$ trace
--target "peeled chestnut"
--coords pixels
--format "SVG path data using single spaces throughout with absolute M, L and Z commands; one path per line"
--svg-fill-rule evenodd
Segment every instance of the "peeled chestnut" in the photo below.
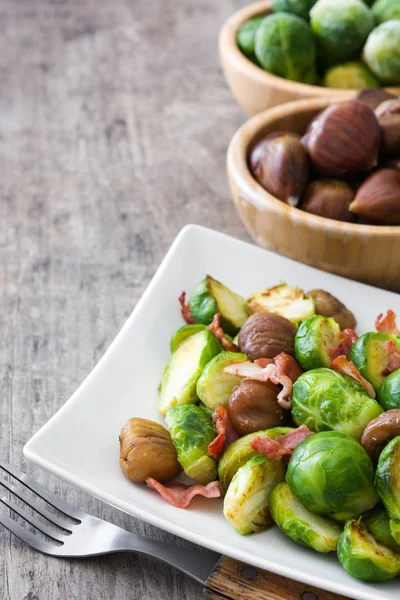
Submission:
M 372 110 L 364 103 L 354 100 L 344 102 L 331 105 L 319 114 L 310 124 L 303 140 L 314 166 L 321 175 L 334 178 L 353 174 L 377 165 L 377 161 L 381 132 L 377 118 Z
M 381 137 L 380 152 L 387 155 L 396 155 L 400 153 L 400 99 L 395 99 L 393 100 L 388 100 L 380 104 L 375 111 L 377 117 L 380 125 L 382 134 Z
M 400 171 L 393 169 L 380 169 L 370 176 L 366 180 L 359 189 L 354 200 L 349 208 L 350 211 L 368 220 L 387 225 L 400 225 Z
M 279 135 L 275 134 L 268 135 L 255 146 L 250 157 L 250 168 L 257 181 L 270 193 L 291 206 L 296 206 L 300 196 L 308 179 L 309 165 L 307 154 L 297 134 L 281 132 Z
M 305 189 L 301 199 L 300 208 L 309 213 L 320 216 L 341 221 L 351 222 L 355 220 L 355 216 L 349 212 L 349 207 L 355 196 L 355 194 L 351 187 L 345 183 L 337 180 L 324 179 L 316 181 L 308 185 Z
M 286 412 L 281 408 L 277 402 L 277 397 L 280 391 L 279 387 L 268 381 L 264 382 L 248 379 L 244 379 L 233 391 L 230 398 L 228 408 L 231 421 L 234 428 L 239 435 L 244 435 L 261 430 L 284 425 L 286 418 Z
M 376 88 L 367 88 L 360 91 L 356 98 L 357 100 L 362 102 L 368 106 L 374 111 L 381 103 L 387 100 L 391 100 L 396 98 L 395 96 L 386 91 L 382 89 Z
M 295 356 L 294 339 L 296 332 L 296 327 L 287 319 L 279 315 L 267 312 L 257 312 L 250 316 L 246 321 L 240 330 L 238 344 L 241 352 L 247 355 L 252 361 L 261 358 L 273 358 L 282 352 Z

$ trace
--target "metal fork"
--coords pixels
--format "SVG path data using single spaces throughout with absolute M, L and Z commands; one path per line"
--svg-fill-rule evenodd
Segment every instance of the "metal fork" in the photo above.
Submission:
M 31 477 L 0 460 L 0 484 L 15 496 L 44 518 L 59 530 L 53 529 L 11 499 L 0 497 L 0 502 L 17 514 L 34 528 L 34 533 L 0 510 L 0 523 L 16 536 L 41 553 L 57 557 L 86 557 L 121 552 L 135 552 L 155 557 L 187 574 L 199 582 L 203 584 L 222 556 L 211 551 L 207 554 L 200 554 L 192 550 L 181 548 L 139 536 L 110 523 L 79 510 L 49 491 Z M 3 470 L 14 478 L 25 487 L 18 489 L 4 477 Z M 34 495 L 27 494 L 24 488 L 29 489 Z M 49 507 L 57 508 L 58 516 Z M 44 534 L 48 539 L 43 539 L 37 532 Z M 39 498 L 47 503 L 43 506 Z

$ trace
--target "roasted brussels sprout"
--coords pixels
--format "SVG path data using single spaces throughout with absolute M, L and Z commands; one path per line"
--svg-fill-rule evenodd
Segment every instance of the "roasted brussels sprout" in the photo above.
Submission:
M 223 331 L 234 336 L 249 316 L 245 306 L 245 299 L 235 293 L 218 281 L 208 275 L 197 287 L 190 298 L 189 304 L 191 313 L 195 322 L 208 325 L 212 322 L 215 314 L 219 312 L 221 317 L 220 322 Z
M 399 476 L 400 462 L 400 436 L 397 436 L 389 442 L 380 455 L 376 471 L 375 484 L 377 490 L 389 515 L 393 519 L 400 519 L 400 480 Z
M 318 0 L 272 0 L 272 8 L 275 13 L 280 12 L 284 12 L 291 13 L 308 21 L 309 19 L 309 12 L 312 7 L 316 2 Z
M 264 312 L 257 312 L 249 317 L 241 329 L 238 342 L 240 350 L 248 356 L 252 361 L 261 358 L 273 358 L 283 352 L 292 356 L 295 354 L 294 341 L 296 330 L 295 326 L 286 318 L 272 313 Z
M 240 363 L 248 360 L 247 355 L 235 352 L 221 352 L 212 359 L 206 366 L 197 382 L 196 391 L 199 398 L 207 407 L 214 409 L 222 405 L 227 405 L 232 392 L 235 386 L 239 385 L 243 378 L 242 377 L 224 372 L 224 368 L 229 365 L 236 363 Z
M 228 446 L 220 458 L 218 465 L 218 476 L 223 489 L 227 489 L 233 477 L 240 467 L 244 465 L 249 460 L 255 456 L 257 456 L 257 452 L 251 447 L 250 443 L 256 438 L 266 436 L 275 439 L 288 433 L 293 429 L 289 427 L 279 427 L 271 429 L 252 433 L 238 439 Z
M 319 552 L 328 552 L 336 550 L 338 540 L 341 530 L 338 524 L 334 521 L 315 514 L 302 505 L 301 503 L 291 491 L 286 482 L 281 482 L 272 490 L 269 500 L 269 504 L 271 515 L 274 521 L 283 532 L 296 543 L 305 546 L 310 547 Z
M 308 370 L 323 367 L 329 367 L 332 361 L 330 351 L 337 347 L 340 343 L 340 327 L 333 318 L 317 315 L 313 315 L 301 323 L 295 337 L 295 353 L 296 359 L 304 370 Z
M 385 333 L 370 332 L 363 335 L 357 340 L 350 351 L 349 358 L 355 365 L 363 377 L 368 380 L 376 391 L 378 391 L 385 377 L 385 372 L 387 368 L 391 355 L 387 348 L 387 343 L 391 339 L 400 353 L 400 338 L 394 335 Z
M 254 62 L 258 61 L 257 60 L 255 54 L 255 35 L 259 25 L 265 17 L 265 15 L 254 18 L 247 21 L 240 27 L 237 36 L 237 43 L 242 53 Z
M 400 555 L 400 544 L 397 543 L 392 535 L 391 531 L 390 522 L 392 521 L 386 511 L 382 506 L 378 506 L 363 520 L 367 528 L 378 543 L 382 544 L 396 553 Z
M 229 415 L 235 431 L 240 435 L 244 435 L 263 430 L 284 425 L 287 417 L 287 412 L 281 408 L 277 401 L 277 397 L 281 389 L 269 381 L 265 382 L 249 379 L 244 379 L 232 392 L 229 402 Z
M 211 457 L 207 455 L 208 450 L 208 446 L 215 438 L 217 434 L 216 429 L 211 417 L 204 409 L 192 404 L 186 404 L 179 406 L 174 406 L 169 409 L 166 415 L 166 423 L 176 450 L 178 459 L 186 475 L 196 480 L 201 484 L 206 484 L 216 479 L 217 471 L 216 461 Z
M 396 85 L 400 84 L 400 46 L 399 42 L 400 36 L 400 20 L 393 19 L 385 22 L 374 29 L 369 36 L 363 51 L 363 60 L 374 74 L 385 84 L 389 84 Z
M 321 46 L 337 60 L 349 60 L 356 56 L 363 46 L 374 25 L 374 21 L 371 12 L 365 4 L 359 0 L 319 0 L 310 11 L 311 29 Z
M 359 440 L 368 423 L 383 412 L 379 404 L 371 398 L 362 386 L 351 378 L 338 372 L 326 368 L 322 368 L 309 371 L 301 375 L 293 386 L 292 407 L 292 418 L 297 425 L 305 424 L 313 431 L 337 430 Z
M 170 347 L 171 353 L 175 352 L 184 341 L 193 335 L 197 333 L 206 329 L 206 326 L 201 324 L 189 324 L 191 325 L 186 325 L 179 328 L 173 335 L 170 342 Z
M 119 438 L 120 444 L 120 466 L 125 476 L 133 482 L 144 482 L 150 477 L 162 482 L 168 481 L 178 476 L 182 470 L 181 466 L 178 461 L 176 451 L 169 433 L 162 425 L 152 421 L 140 418 L 131 418 L 122 427 Z
M 160 413 L 164 414 L 171 406 L 188 403 L 193 403 L 197 402 L 196 387 L 197 381 L 207 363 L 217 354 L 222 351 L 222 346 L 212 332 L 206 329 L 195 334 L 184 341 L 173 354 L 166 368 L 159 388 L 158 409 Z
M 341 302 L 335 297 L 329 293 L 323 290 L 315 289 L 306 294 L 313 299 L 315 304 L 315 313 L 322 316 L 331 317 L 339 324 L 341 330 L 348 329 L 355 329 L 357 322 L 352 312 Z
M 330 68 L 326 73 L 323 80 L 323 85 L 326 87 L 341 89 L 353 89 L 378 88 L 382 85 L 379 81 L 362 62 L 356 61 L 352 61 L 344 64 L 337 65 Z
M 398 547 L 399 545 L 400 547 L 400 520 L 396 519 L 390 519 L 389 523 L 390 531 L 392 537 L 395 541 Z
M 315 305 L 313 299 L 306 296 L 302 290 L 296 287 L 285 284 L 262 290 L 252 295 L 247 301 L 247 308 L 251 313 L 262 312 L 264 311 L 280 315 L 284 317 L 296 325 L 301 321 L 315 314 Z
M 386 21 L 394 19 L 400 19 L 400 0 L 376 0 L 373 5 L 371 10 L 375 19 L 376 24 L 380 24 Z
M 284 479 L 285 469 L 281 462 L 269 460 L 266 456 L 256 455 L 238 469 L 229 486 L 224 499 L 224 515 L 238 532 L 244 535 L 264 530 L 272 524 L 269 508 L 269 496 L 275 485 Z
M 265 70 L 275 75 L 296 81 L 302 81 L 309 76 L 309 72 L 314 70 L 315 58 L 315 49 L 313 37 L 307 23 L 302 19 L 294 15 L 286 13 L 276 13 L 266 17 L 258 27 L 255 39 L 255 53 L 259 63 Z
M 384 545 L 380 544 L 368 531 L 361 519 L 356 520 L 349 520 L 346 524 L 343 533 L 340 535 L 338 545 L 338 557 L 343 567 L 347 572 L 351 576 L 366 582 L 379 582 L 391 579 L 400 574 L 400 557 Z
M 384 409 L 387 410 L 400 408 L 400 368 L 386 377 L 383 381 L 378 391 L 378 398 L 379 402 Z
M 373 485 L 374 469 L 370 458 L 360 444 L 352 438 L 342 433 L 331 431 L 314 434 L 306 439 L 297 446 L 293 452 L 286 474 L 286 480 L 291 490 L 304 506 L 313 512 L 323 515 L 329 515 L 340 521 L 356 517 L 375 506 L 379 499 Z

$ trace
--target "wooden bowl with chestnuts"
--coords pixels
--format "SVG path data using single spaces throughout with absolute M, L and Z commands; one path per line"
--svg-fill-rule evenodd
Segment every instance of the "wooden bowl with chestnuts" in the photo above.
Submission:
M 288 103 L 263 112 L 246 122 L 234 135 L 228 148 L 227 166 L 230 189 L 238 212 L 245 226 L 255 241 L 261 246 L 309 265 L 346 277 L 400 292 L 400 99 L 391 96 L 383 90 L 365 90 L 359 93 L 358 99 L 338 102 L 337 98 L 305 100 Z

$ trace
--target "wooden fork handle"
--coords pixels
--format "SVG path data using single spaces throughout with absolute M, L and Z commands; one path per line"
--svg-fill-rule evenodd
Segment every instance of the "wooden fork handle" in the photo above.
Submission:
M 212 600 L 348 600 L 342 596 L 329 592 L 250 566 L 228 557 L 223 557 L 205 583 L 205 595 Z

